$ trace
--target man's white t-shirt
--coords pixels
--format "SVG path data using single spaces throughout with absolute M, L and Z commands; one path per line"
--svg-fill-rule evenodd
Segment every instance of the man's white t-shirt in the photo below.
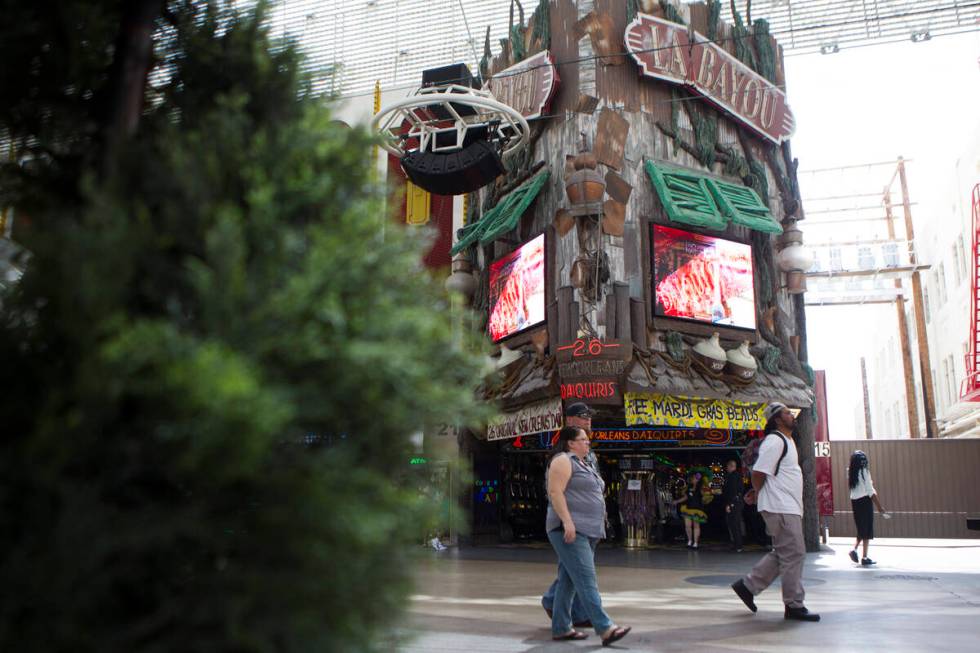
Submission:
M 759 449 L 758 459 L 751 470 L 767 474 L 767 478 L 758 497 L 758 511 L 763 512 L 803 515 L 802 499 L 803 485 L 802 471 L 799 465 L 797 450 L 792 438 L 779 433 L 770 433 L 765 438 Z M 779 465 L 778 474 L 776 474 L 776 467 L 782 454 L 784 440 L 786 444 L 786 454 Z

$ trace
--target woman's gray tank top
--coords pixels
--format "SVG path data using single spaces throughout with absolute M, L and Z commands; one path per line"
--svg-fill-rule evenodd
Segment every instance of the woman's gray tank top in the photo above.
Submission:
M 571 462 L 572 474 L 565 490 L 565 499 L 577 533 L 592 538 L 601 539 L 605 537 L 605 503 L 603 495 L 605 484 L 598 472 L 572 453 L 565 453 Z M 546 519 L 546 530 L 549 532 L 561 527 L 561 521 L 549 500 Z

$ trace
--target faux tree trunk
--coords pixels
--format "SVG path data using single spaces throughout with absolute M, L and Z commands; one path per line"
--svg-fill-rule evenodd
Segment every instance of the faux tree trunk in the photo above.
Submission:
M 800 414 L 797 421 L 798 440 L 797 444 L 801 468 L 803 472 L 803 504 L 804 508 L 803 527 L 807 551 L 814 552 L 819 550 L 819 512 L 816 486 L 814 440 L 815 425 L 814 418 L 816 411 L 811 409 L 804 409 Z M 793 304 L 795 316 L 796 332 L 800 339 L 798 357 L 802 364 L 807 361 L 807 345 L 804 294 L 793 295 Z M 810 379 L 805 380 L 810 384 Z

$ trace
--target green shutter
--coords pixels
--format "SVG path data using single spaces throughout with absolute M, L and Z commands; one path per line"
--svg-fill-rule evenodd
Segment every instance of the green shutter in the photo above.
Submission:
M 729 183 L 713 179 L 706 179 L 708 188 L 725 216 L 736 224 L 755 230 L 779 235 L 783 230 L 779 223 L 773 218 L 767 206 L 762 201 L 754 190 L 746 186 Z
M 647 160 L 645 168 L 668 216 L 674 222 L 715 230 L 725 230 L 728 221 L 719 211 L 703 176 L 685 171 L 658 166 Z
M 534 200 L 549 177 L 551 173 L 546 169 L 529 180 L 508 195 L 476 222 L 461 229 L 458 241 L 450 251 L 454 255 L 477 242 L 488 243 L 502 236 L 516 227 L 520 218 Z

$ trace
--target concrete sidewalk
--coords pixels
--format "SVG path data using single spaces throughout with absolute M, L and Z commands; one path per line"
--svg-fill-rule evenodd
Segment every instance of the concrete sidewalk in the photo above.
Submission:
M 857 652 L 980 651 L 980 540 L 874 540 L 870 555 L 879 565 L 863 569 L 848 560 L 849 541 L 834 538 L 822 552 L 809 555 L 804 573 L 808 608 L 823 615 L 820 623 L 785 622 L 777 584 L 758 597 L 759 613 L 751 614 L 727 586 L 763 555 L 762 551 L 735 553 L 678 550 L 640 551 L 600 548 L 598 555 L 599 582 L 606 610 L 618 624 L 633 626 L 633 632 L 610 649 L 602 649 L 599 638 L 590 630 L 590 639 L 576 643 L 557 643 L 550 640 L 550 624 L 538 600 L 555 575 L 556 558 L 548 548 L 481 547 L 435 553 L 419 568 L 419 584 L 403 640 L 391 646 L 405 653 L 517 653 L 586 650 L 681 651 L 688 653 L 826 651 Z

